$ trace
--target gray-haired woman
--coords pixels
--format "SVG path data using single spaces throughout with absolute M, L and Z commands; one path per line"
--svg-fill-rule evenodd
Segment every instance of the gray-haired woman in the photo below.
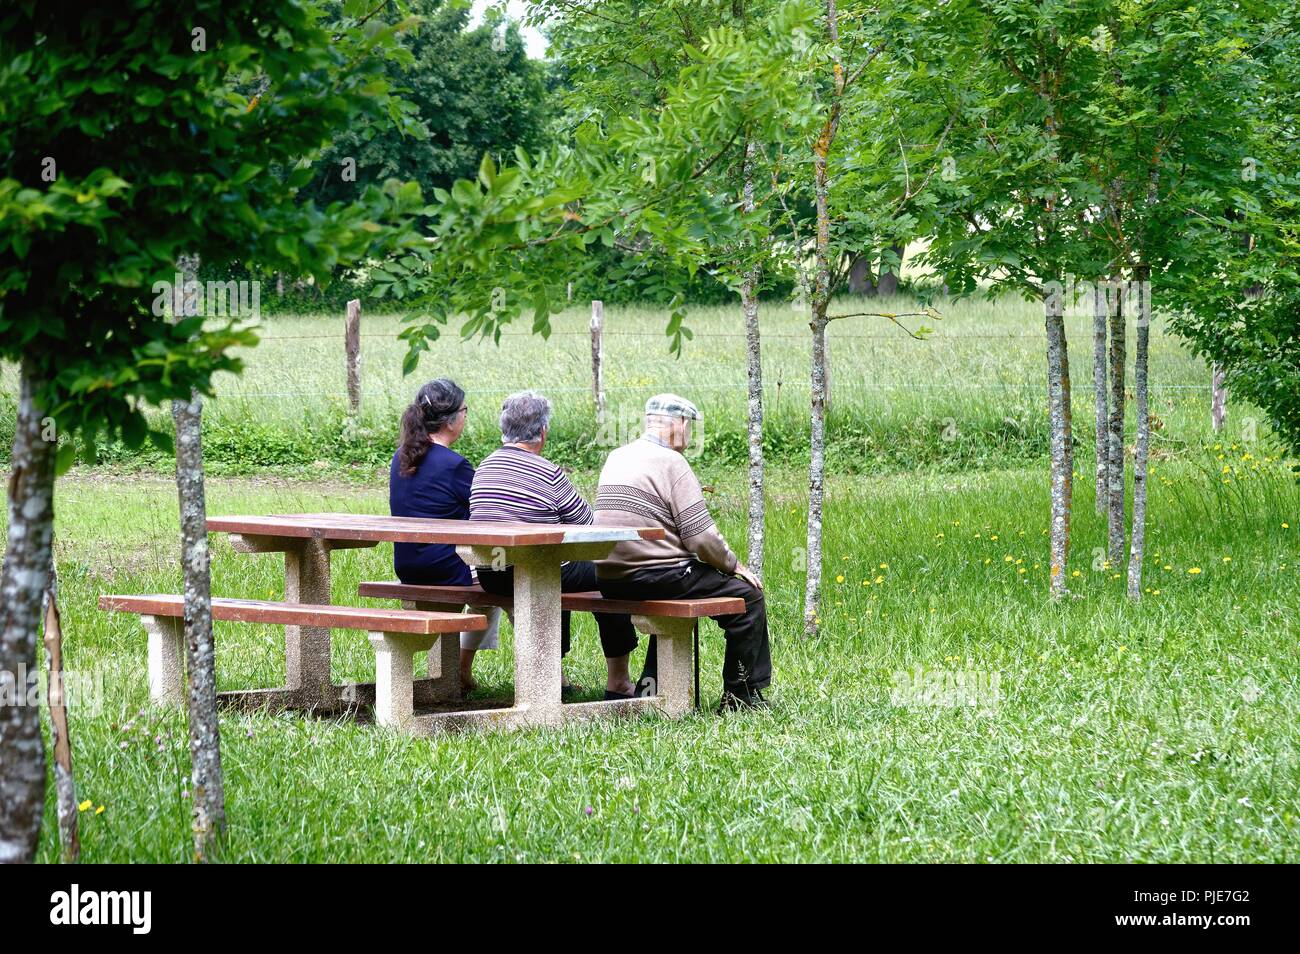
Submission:
M 500 418 L 503 446 L 482 461 L 474 475 L 470 497 L 470 519 L 511 522 L 589 524 L 594 520 L 592 510 L 576 491 L 562 469 L 541 455 L 548 436 L 552 407 L 548 399 L 534 391 L 521 391 L 504 399 Z M 628 614 L 595 614 L 607 666 L 606 699 L 630 698 L 635 688 L 628 671 L 628 658 L 638 639 Z M 561 588 L 563 592 L 583 592 L 597 589 L 594 564 L 589 561 L 570 561 L 561 566 Z M 478 583 L 487 591 L 507 595 L 513 592 L 513 568 L 477 567 Z M 562 655 L 568 652 L 570 641 L 570 612 L 561 613 Z

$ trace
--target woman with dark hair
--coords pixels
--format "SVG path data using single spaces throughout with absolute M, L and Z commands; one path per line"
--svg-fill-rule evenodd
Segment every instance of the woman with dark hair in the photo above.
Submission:
M 475 470 L 467 460 L 450 448 L 464 432 L 467 414 L 464 390 L 448 379 L 435 379 L 422 386 L 402 416 L 400 443 L 390 467 L 390 513 L 395 516 L 453 519 L 469 519 L 469 498 Z M 418 544 L 394 543 L 394 566 L 399 580 L 404 583 L 430 585 L 470 585 L 475 581 L 470 569 L 457 555 L 453 544 Z M 500 610 L 488 614 L 488 627 L 485 631 L 461 633 L 460 674 L 462 687 L 467 692 L 477 687 L 472 675 L 472 662 L 477 649 L 496 649 Z

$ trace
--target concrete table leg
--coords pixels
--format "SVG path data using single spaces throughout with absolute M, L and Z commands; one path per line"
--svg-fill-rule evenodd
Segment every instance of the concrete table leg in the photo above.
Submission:
M 378 632 L 369 632 L 369 640 L 376 651 L 375 717 L 378 724 L 404 731 L 408 729 L 413 715 L 413 670 L 415 653 L 429 650 L 437 637 L 432 635 L 401 634 Z
M 331 646 L 330 629 L 323 627 L 285 626 L 286 685 L 308 704 L 325 702 L 331 686 Z M 285 602 L 327 605 L 331 602 L 330 581 L 330 550 L 328 544 L 320 540 L 303 540 L 298 547 L 285 550 Z
M 693 700 L 693 647 L 692 642 L 695 620 L 687 618 L 634 616 L 631 621 L 638 630 L 657 637 L 657 683 L 651 691 L 661 699 L 661 706 L 668 715 L 675 717 L 683 715 L 691 709 Z
M 460 633 L 450 633 L 441 635 L 427 654 L 427 677 L 434 682 L 434 699 L 438 701 L 454 700 L 461 696 L 459 661 Z M 462 605 L 422 601 L 403 600 L 403 608 L 435 612 L 460 613 L 466 608 Z
M 600 559 L 608 554 L 614 543 L 606 541 L 579 541 L 573 543 L 512 547 L 458 546 L 457 553 L 472 566 L 493 566 L 512 565 L 514 569 L 513 603 L 511 617 L 514 627 L 515 661 L 515 705 L 510 718 L 518 725 L 557 725 L 565 719 L 561 695 L 561 562 L 568 560 Z
M 514 567 L 513 609 L 515 656 L 515 704 L 534 710 L 560 709 L 561 703 L 561 624 L 560 613 L 561 589 L 560 562 L 550 554 L 518 549 L 511 554 Z
M 148 680 L 151 702 L 160 705 L 172 705 L 182 707 L 186 706 L 184 679 L 185 645 L 183 618 L 177 617 L 162 617 L 144 614 L 141 618 L 148 637 Z

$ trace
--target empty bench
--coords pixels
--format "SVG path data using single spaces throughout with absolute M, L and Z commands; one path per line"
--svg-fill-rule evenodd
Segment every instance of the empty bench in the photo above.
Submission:
M 635 627 L 642 632 L 658 638 L 656 700 L 659 707 L 671 716 L 679 716 L 691 708 L 694 688 L 693 671 L 694 657 L 691 637 L 700 618 L 744 612 L 746 602 L 740 597 L 714 597 L 695 599 L 620 600 L 605 598 L 599 591 L 561 593 L 561 610 L 629 614 Z M 357 591 L 363 597 L 400 600 L 406 609 L 448 613 L 460 611 L 465 605 L 472 608 L 495 606 L 510 611 L 513 598 L 489 593 L 478 586 L 442 586 L 405 584 L 398 582 L 362 582 Z
M 487 620 L 483 615 L 410 609 L 397 610 L 221 598 L 212 598 L 212 620 L 347 629 L 366 631 L 376 654 L 376 683 L 341 686 L 343 699 L 352 704 L 365 703 L 372 692 L 377 723 L 401 729 L 407 728 L 413 714 L 414 699 L 413 654 L 431 650 L 435 642 L 445 636 L 459 644 L 460 631 L 485 629 Z M 148 676 L 151 699 L 156 703 L 184 705 L 183 669 L 185 656 L 184 599 L 178 595 L 107 595 L 99 597 L 100 610 L 140 615 L 148 637 Z M 290 688 L 219 694 L 224 701 L 273 703 L 289 701 L 296 689 Z M 452 696 L 459 689 L 454 670 L 449 681 Z

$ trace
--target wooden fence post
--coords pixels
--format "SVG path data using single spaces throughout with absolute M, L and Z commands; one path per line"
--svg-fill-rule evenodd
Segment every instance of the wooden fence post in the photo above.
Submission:
M 605 414 L 606 406 L 603 378 L 603 301 L 592 299 L 590 324 L 593 384 L 593 395 L 598 420 L 603 420 Z
M 361 397 L 360 362 L 360 299 L 354 299 L 347 302 L 347 314 L 345 328 L 345 341 L 347 376 L 347 389 L 350 412 L 354 417 L 359 413 Z

